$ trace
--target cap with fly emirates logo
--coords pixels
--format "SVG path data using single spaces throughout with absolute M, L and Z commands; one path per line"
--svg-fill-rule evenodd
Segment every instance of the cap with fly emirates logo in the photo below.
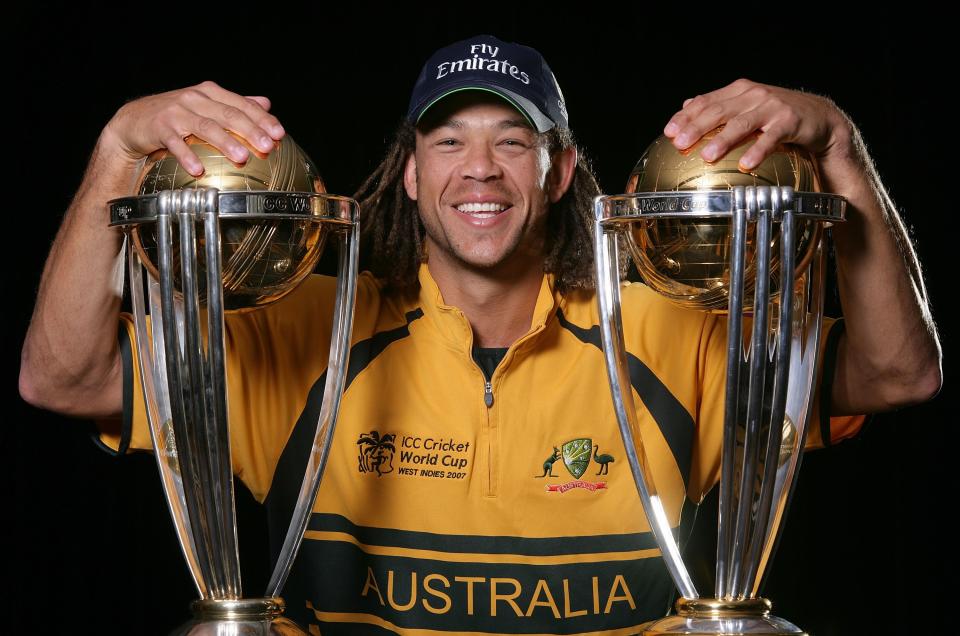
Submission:
M 552 72 L 542 55 L 531 47 L 502 41 L 490 35 L 481 35 L 440 48 L 428 60 L 422 69 L 412 92 L 407 117 L 410 122 L 417 124 L 428 109 L 446 96 L 465 90 L 482 90 L 498 95 L 512 104 L 526 117 L 538 132 L 545 132 L 555 127 L 568 128 L 568 117 L 562 93 Z

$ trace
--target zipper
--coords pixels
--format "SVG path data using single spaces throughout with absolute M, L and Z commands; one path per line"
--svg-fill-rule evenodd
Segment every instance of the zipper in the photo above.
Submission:
M 497 373 L 502 373 L 511 362 L 520 346 L 526 341 L 537 335 L 543 330 L 545 326 L 541 325 L 532 331 L 526 334 L 514 343 L 500 362 L 489 380 L 481 368 L 474 362 L 475 366 L 484 382 L 484 393 L 483 397 L 486 408 L 486 431 L 487 437 L 486 448 L 487 452 L 486 469 L 483 491 L 485 497 L 497 497 L 499 493 L 498 482 L 496 476 L 499 470 L 499 419 L 494 427 L 492 417 L 495 400 L 493 392 L 493 380 L 497 377 Z
M 485 374 L 479 365 L 475 365 L 484 381 L 484 393 L 483 398 L 485 406 L 485 413 L 486 421 L 485 425 L 486 443 L 486 450 L 487 454 L 482 492 L 484 497 L 496 497 L 498 493 L 495 484 L 495 474 L 497 467 L 498 444 L 496 438 L 499 432 L 492 427 L 491 412 L 494 402 L 492 379 L 488 381 Z
M 491 426 L 491 412 L 494 402 L 492 383 L 492 378 L 488 381 L 483 370 L 472 357 L 473 334 L 465 315 L 457 308 L 455 312 L 467 327 L 467 355 L 483 381 L 484 387 L 483 401 L 485 406 L 484 413 L 486 420 L 483 432 L 486 434 L 486 460 L 482 469 L 479 462 L 475 464 L 475 470 L 486 470 L 482 477 L 484 483 L 481 489 L 483 497 L 493 497 L 497 496 L 497 490 L 494 486 L 495 460 L 497 453 L 497 445 L 494 439 L 495 432 Z
M 482 494 L 486 497 L 498 497 L 497 480 L 495 476 L 499 469 L 498 461 L 499 457 L 499 444 L 497 439 L 499 435 L 499 425 L 495 428 L 492 424 L 492 411 L 495 401 L 493 391 L 493 380 L 497 374 L 503 370 L 515 354 L 520 345 L 543 331 L 545 325 L 540 325 L 514 342 L 492 375 L 490 380 L 487 380 L 485 373 L 473 359 L 471 353 L 473 341 L 472 329 L 469 331 L 467 352 L 484 382 L 484 392 L 483 397 L 485 408 L 486 421 L 485 432 L 487 436 L 486 445 L 487 454 Z M 457 310 L 459 316 L 466 325 L 470 325 L 461 311 Z

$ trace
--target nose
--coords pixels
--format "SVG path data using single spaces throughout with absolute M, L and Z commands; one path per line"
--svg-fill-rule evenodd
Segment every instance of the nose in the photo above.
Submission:
M 467 146 L 461 167 L 461 174 L 463 178 L 484 181 L 501 177 L 503 173 L 494 153 L 494 148 L 488 143 L 474 143 Z

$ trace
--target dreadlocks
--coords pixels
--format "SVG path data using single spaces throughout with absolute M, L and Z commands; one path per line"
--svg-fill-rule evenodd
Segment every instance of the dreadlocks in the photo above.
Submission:
M 404 188 L 403 175 L 406 160 L 415 149 L 415 126 L 404 120 L 398 127 L 383 161 L 361 186 L 354 196 L 361 204 L 361 253 L 364 258 L 364 267 L 386 283 L 387 289 L 400 292 L 416 288 L 419 265 L 425 259 L 423 241 L 425 233 L 415 201 L 408 197 Z M 557 289 L 562 293 L 575 289 L 590 289 L 594 287 L 594 253 L 592 239 L 592 199 L 599 194 L 599 188 L 587 159 L 578 150 L 578 161 L 571 185 L 561 199 L 551 206 L 548 216 L 544 272 L 556 274 Z M 574 140 L 569 129 L 553 129 L 539 136 L 552 158 L 557 152 L 574 146 Z

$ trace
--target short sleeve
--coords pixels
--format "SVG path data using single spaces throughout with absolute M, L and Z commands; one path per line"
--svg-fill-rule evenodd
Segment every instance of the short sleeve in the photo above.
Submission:
M 118 333 L 118 343 L 122 367 L 122 416 L 118 423 L 116 420 L 97 422 L 95 440 L 103 449 L 114 454 L 123 455 L 132 450 L 153 450 L 147 419 L 140 373 L 139 357 L 136 344 L 135 329 L 132 315 L 123 312 L 120 317 Z
M 825 317 L 821 340 L 821 362 L 818 368 L 817 393 L 814 397 L 811 416 L 809 422 L 805 449 L 810 450 L 826 447 L 856 436 L 863 427 L 866 419 L 866 414 L 835 416 L 830 416 L 833 380 L 835 372 L 839 340 L 845 329 L 845 322 L 843 318 L 834 319 Z
M 698 361 L 698 378 L 701 385 L 701 396 L 696 416 L 696 438 L 691 477 L 688 489 L 688 498 L 698 503 L 720 478 L 726 375 L 727 320 L 725 316 L 710 313 L 705 319 Z M 863 426 L 866 415 L 840 416 L 829 417 L 831 392 L 838 340 L 843 331 L 843 319 L 823 317 L 819 346 L 819 363 L 814 381 L 815 388 L 808 422 L 805 449 L 816 449 L 855 436 Z

